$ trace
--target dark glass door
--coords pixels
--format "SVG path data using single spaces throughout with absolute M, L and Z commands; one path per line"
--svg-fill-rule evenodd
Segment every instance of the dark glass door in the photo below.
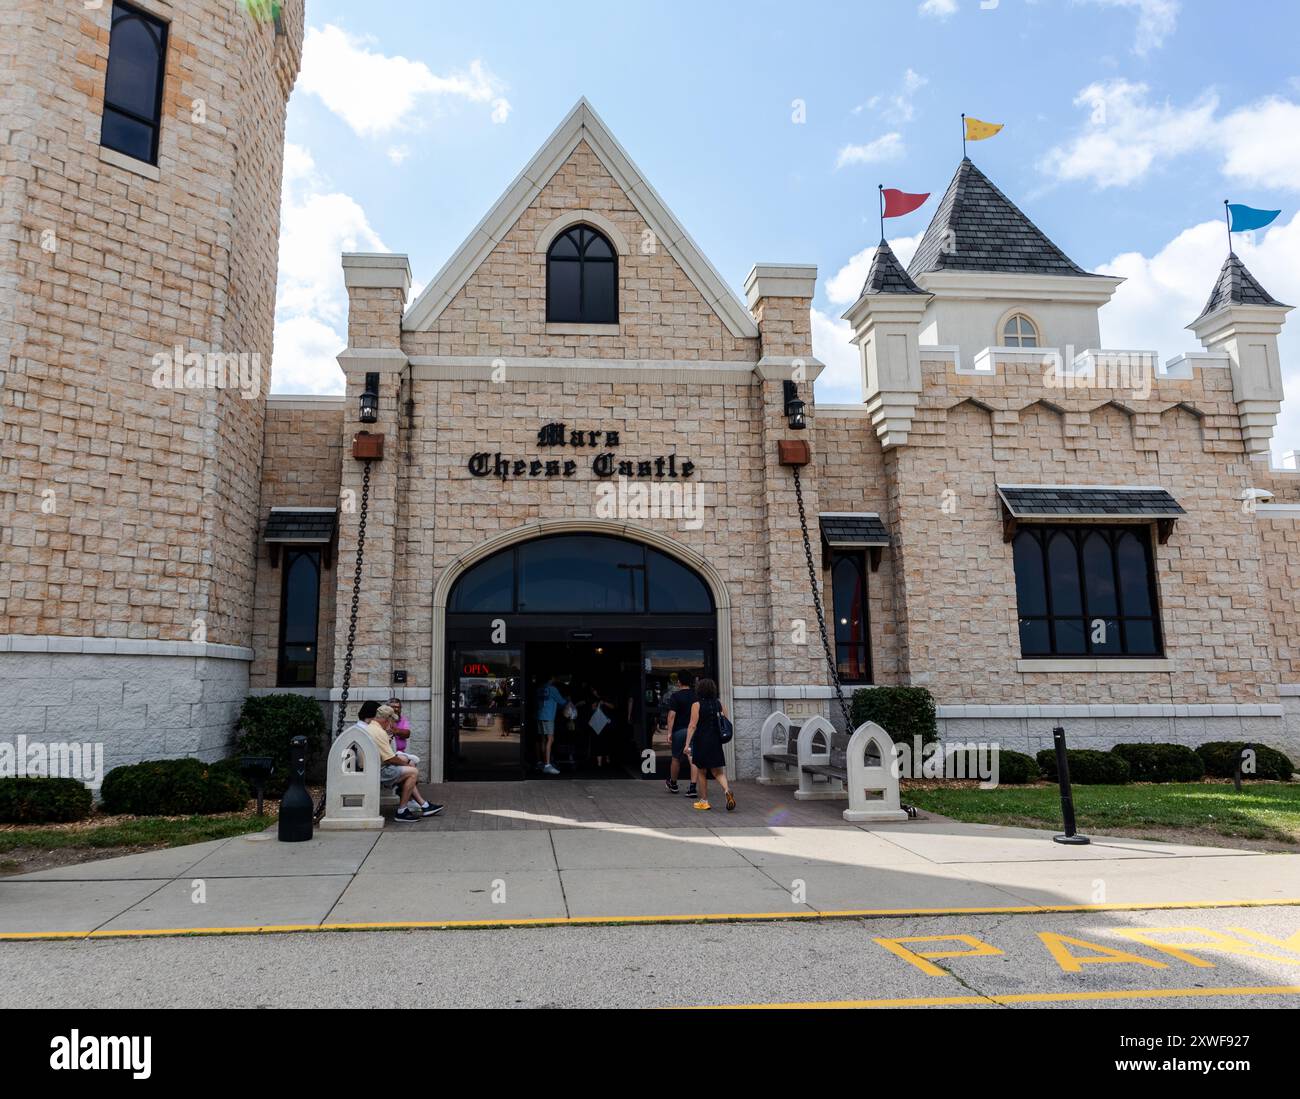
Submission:
M 522 650 L 518 648 L 485 649 L 455 644 L 451 649 L 451 664 L 448 677 L 450 710 L 447 738 L 447 776 L 452 780 L 518 779 L 523 773 L 523 683 Z
M 675 648 L 657 644 L 645 644 L 643 648 L 643 684 L 644 696 L 641 750 L 649 749 L 654 752 L 656 766 L 653 772 L 643 772 L 649 777 L 666 777 L 671 759 L 671 745 L 667 722 L 669 699 L 680 688 L 684 675 L 692 681 L 710 672 L 709 649 L 688 647 Z

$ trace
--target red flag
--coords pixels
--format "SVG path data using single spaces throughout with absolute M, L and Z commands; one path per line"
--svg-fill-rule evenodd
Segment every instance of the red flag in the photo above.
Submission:
M 929 198 L 931 194 L 909 194 L 896 189 L 888 188 L 883 190 L 884 202 L 883 218 L 890 218 L 899 217 L 910 213 L 922 206 Z

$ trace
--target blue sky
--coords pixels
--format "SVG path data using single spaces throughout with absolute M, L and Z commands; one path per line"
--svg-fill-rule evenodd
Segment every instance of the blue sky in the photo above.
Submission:
M 1002 0 L 881 0 L 872 3 L 656 2 L 443 4 L 400 0 L 309 0 L 304 72 L 290 104 L 275 388 L 279 391 L 338 391 L 342 377 L 332 362 L 345 327 L 337 253 L 344 249 L 406 251 L 419 285 L 434 275 L 580 96 L 585 94 L 728 282 L 738 289 L 753 262 L 815 262 L 822 271 L 814 317 L 818 355 L 832 366 L 818 389 L 820 400 L 856 399 L 856 372 L 839 316 L 857 293 L 870 248 L 878 238 L 876 184 L 937 193 L 925 208 L 888 226 L 906 256 L 961 158 L 960 112 L 1007 125 L 1001 136 L 970 147 L 975 162 L 1080 264 L 1131 279 L 1102 318 L 1107 346 L 1156 349 L 1168 357 L 1193 345 L 1181 328 L 1198 314 L 1224 256 L 1223 198 L 1285 211 L 1275 226 L 1237 249 L 1274 296 L 1300 304 L 1300 52 L 1300 5 L 1274 0 L 1231 4 L 1194 0 Z M 1278 449 L 1300 448 L 1300 379 L 1283 420 L 1296 430 Z M 806 105 L 806 122 L 794 122 L 796 100 Z M 1300 338 L 1287 334 L 1287 352 L 1300 352 Z

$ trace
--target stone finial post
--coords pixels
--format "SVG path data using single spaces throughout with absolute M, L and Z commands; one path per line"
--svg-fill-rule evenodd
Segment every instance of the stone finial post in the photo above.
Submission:
M 922 318 L 932 298 L 929 294 L 864 294 L 844 316 L 852 324 L 854 331 L 853 343 L 860 348 L 864 401 L 883 447 L 887 449 L 906 444 L 922 389 L 919 336 Z

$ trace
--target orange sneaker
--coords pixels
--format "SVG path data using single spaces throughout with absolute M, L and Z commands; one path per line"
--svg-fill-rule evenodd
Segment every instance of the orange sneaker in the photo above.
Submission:
M 734 811 L 736 807 L 736 800 L 733 793 L 729 790 L 726 793 L 726 807 L 727 811 Z
M 701 800 L 694 803 L 693 808 L 699 811 L 707 811 L 711 810 L 711 806 L 708 801 Z

